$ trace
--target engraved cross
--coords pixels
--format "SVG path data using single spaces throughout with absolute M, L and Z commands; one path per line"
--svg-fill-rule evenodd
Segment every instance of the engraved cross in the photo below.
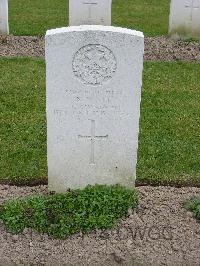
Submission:
M 88 6 L 89 10 L 88 19 L 91 19 L 92 17 L 92 7 L 98 4 L 99 3 L 94 1 L 92 2 L 83 2 L 83 4 Z
M 86 135 L 87 136 L 82 135 L 78 135 L 78 138 L 90 139 L 91 143 L 90 161 L 90 164 L 95 164 L 95 155 L 94 157 L 95 150 L 94 148 L 95 144 L 95 140 L 101 140 L 108 139 L 108 135 L 100 136 L 95 134 L 95 120 L 91 120 L 91 134 L 90 136 Z
M 186 2 L 185 6 L 186 8 L 190 8 L 190 18 L 192 22 L 193 19 L 193 13 L 194 9 L 196 9 L 200 8 L 200 1 L 198 0 L 190 0 Z

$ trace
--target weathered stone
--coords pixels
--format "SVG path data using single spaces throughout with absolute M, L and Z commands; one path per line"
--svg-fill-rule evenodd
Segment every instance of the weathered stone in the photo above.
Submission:
M 144 44 L 143 33 L 131 30 L 113 27 L 97 26 L 78 26 L 47 31 L 46 38 L 47 118 L 48 156 L 48 167 L 49 189 L 58 192 L 62 192 L 69 188 L 79 188 L 91 184 L 120 184 L 131 188 L 135 185 L 139 123 Z
M 105 25 L 110 26 L 111 24 L 111 12 L 112 0 L 69 0 L 69 24 L 70 26 L 89 25 Z
M 180 39 L 195 38 L 200 39 L 200 0 L 171 0 L 170 18 L 169 29 L 169 35 L 174 39 Z
M 8 17 L 8 0 L 0 0 L 0 35 L 5 35 L 9 34 L 9 30 Z

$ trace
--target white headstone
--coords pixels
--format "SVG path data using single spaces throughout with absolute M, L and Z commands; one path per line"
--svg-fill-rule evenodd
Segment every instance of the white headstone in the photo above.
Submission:
M 200 38 L 200 0 L 171 0 L 170 17 L 169 30 L 169 34 L 172 38 L 177 39 L 196 38 Z
M 111 10 L 112 0 L 69 0 L 69 25 L 71 26 L 86 25 L 107 25 L 107 26 L 111 25 Z
M 0 35 L 5 35 L 9 34 L 8 16 L 8 0 L 0 0 Z
M 58 192 L 64 191 L 68 188 L 80 188 L 90 184 L 119 184 L 129 187 L 134 187 L 136 175 L 136 170 L 139 124 L 143 61 L 144 43 L 143 33 L 131 30 L 106 26 L 76 26 L 46 31 L 46 58 L 47 122 L 48 170 L 49 189 Z

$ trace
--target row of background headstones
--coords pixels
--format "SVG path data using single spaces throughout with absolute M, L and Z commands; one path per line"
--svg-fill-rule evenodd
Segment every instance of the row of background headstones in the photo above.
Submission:
M 172 38 L 176 39 L 183 38 L 200 38 L 200 0 L 171 0 L 171 6 L 169 24 L 169 34 Z M 90 25 L 111 25 L 111 10 L 112 0 L 69 0 L 69 25 L 72 26 L 87 24 Z M 0 34 L 9 34 L 8 11 L 8 0 L 0 0 Z

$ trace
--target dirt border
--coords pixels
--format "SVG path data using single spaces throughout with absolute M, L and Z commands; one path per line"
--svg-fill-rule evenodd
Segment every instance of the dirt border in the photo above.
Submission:
M 163 36 L 159 37 L 145 37 L 145 52 L 144 59 L 147 61 L 173 61 L 182 60 L 190 62 L 200 62 L 200 42 L 175 41 Z M 10 35 L 8 36 L 0 36 L 0 56 L 3 57 L 40 57 L 44 58 L 44 37 L 30 36 L 14 36 Z
M 122 265 L 138 266 L 145 265 L 173 265 L 178 266 L 187 265 L 196 266 L 200 265 L 200 224 L 192 216 L 192 214 L 183 208 L 183 202 L 192 196 L 196 196 L 200 197 L 200 188 L 192 188 L 153 187 L 138 187 L 139 195 L 139 207 L 134 211 L 129 210 L 129 216 L 123 220 L 112 230 L 100 231 L 102 230 L 94 231 L 87 235 L 77 234 L 70 237 L 64 240 L 53 239 L 47 235 L 38 233 L 30 229 L 25 229 L 23 233 L 17 235 L 13 235 L 5 231 L 4 225 L 0 223 L 0 265 L 78 265 L 97 265 L 95 266 Z M 0 186 L 0 204 L 11 198 L 21 197 L 25 197 L 29 195 L 46 195 L 48 191 L 46 186 L 26 187 Z
M 169 181 L 165 180 L 160 181 L 156 181 L 150 182 L 150 181 L 146 179 L 142 180 L 136 179 L 136 187 L 142 187 L 149 186 L 153 187 L 166 186 L 178 188 L 182 188 L 193 187 L 200 188 L 200 179 L 198 183 L 197 180 L 192 179 L 192 177 L 188 177 L 187 179 L 181 180 L 182 179 L 177 180 L 177 179 Z M 9 178 L 0 181 L 0 185 L 4 185 L 20 187 L 26 187 L 24 186 L 32 187 L 42 185 L 47 185 L 48 183 L 48 178 L 46 177 L 42 177 L 44 178 L 35 178 L 31 180 L 30 178 L 26 178 L 23 180 L 17 181 L 19 180 L 9 180 Z

